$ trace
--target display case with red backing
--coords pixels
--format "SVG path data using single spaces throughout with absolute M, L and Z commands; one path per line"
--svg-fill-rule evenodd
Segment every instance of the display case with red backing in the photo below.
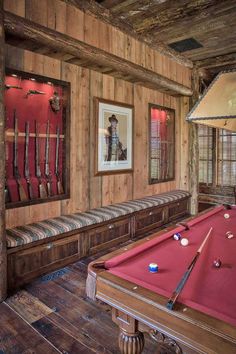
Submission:
M 6 179 L 5 196 L 7 208 L 14 207 L 61 199 L 69 198 L 69 187 L 68 183 L 69 179 L 69 141 L 68 137 L 69 129 L 69 108 L 70 84 L 66 82 L 26 73 L 7 70 L 5 78 L 5 114 L 6 120 L 5 124 L 6 130 Z
M 149 104 L 149 183 L 151 184 L 170 181 L 175 179 L 175 110 L 165 107 L 153 104 Z

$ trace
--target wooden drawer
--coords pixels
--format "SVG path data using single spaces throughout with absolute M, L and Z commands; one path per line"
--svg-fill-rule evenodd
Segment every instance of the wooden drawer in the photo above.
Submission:
M 91 254 L 95 253 L 99 250 L 106 249 L 108 250 L 111 247 L 117 244 L 125 241 L 129 239 L 131 234 L 131 229 L 130 224 L 131 226 L 130 218 L 126 218 L 121 220 L 113 222 L 107 224 L 88 231 L 89 235 L 89 253 Z
M 14 288 L 19 286 L 42 274 L 47 273 L 57 268 L 61 267 L 78 259 L 88 254 L 88 250 L 87 241 L 84 234 L 78 234 L 69 237 L 45 244 L 25 249 L 19 250 L 17 252 L 8 254 L 8 270 L 9 288 Z
M 181 200 L 175 203 L 170 204 L 168 207 L 169 221 L 176 219 L 182 216 L 185 216 L 189 211 L 188 212 L 189 199 L 187 198 L 188 199 Z
M 136 236 L 154 228 L 160 227 L 161 226 L 167 222 L 167 208 L 166 206 L 164 207 L 159 207 L 149 208 L 145 210 L 138 212 L 135 216 L 135 236 Z

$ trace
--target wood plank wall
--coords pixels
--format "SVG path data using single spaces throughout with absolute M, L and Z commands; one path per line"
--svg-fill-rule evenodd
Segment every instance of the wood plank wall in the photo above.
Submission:
M 87 210 L 87 209 L 179 188 L 188 189 L 188 175 L 187 164 L 188 152 L 187 123 L 183 120 L 188 108 L 188 98 L 176 98 L 93 71 L 37 54 L 7 46 L 7 66 L 13 68 L 71 82 L 71 179 L 70 184 L 71 196 L 69 200 L 53 202 L 7 210 L 6 216 L 7 228 L 28 223 L 63 214 Z M 134 39 L 86 14 L 58 0 L 5 0 L 4 5 L 6 10 L 74 37 L 153 70 L 173 80 L 190 87 L 190 69 L 181 66 L 175 62 Z M 93 97 L 98 97 L 128 103 L 134 105 L 134 173 L 104 176 L 94 176 L 94 165 L 95 135 L 94 126 L 95 118 L 94 114 Z M 148 185 L 148 103 L 153 103 L 176 109 L 176 180 L 170 182 L 152 185 Z

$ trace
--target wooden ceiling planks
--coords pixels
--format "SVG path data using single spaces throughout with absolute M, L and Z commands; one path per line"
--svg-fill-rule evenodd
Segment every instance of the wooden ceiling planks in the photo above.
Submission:
M 168 44 L 192 37 L 198 41 L 204 47 L 184 52 L 184 56 L 194 62 L 200 67 L 207 67 L 208 60 L 211 60 L 211 68 L 216 61 L 216 68 L 223 66 L 234 64 L 236 52 L 236 24 L 235 20 L 236 16 L 236 0 L 226 0 L 222 1 L 216 0 L 142 0 L 135 1 L 131 0 L 100 0 L 99 3 L 110 11 L 113 16 L 118 18 L 131 27 L 139 36 L 148 37 L 153 46 L 158 40 L 168 46 Z M 217 58 L 221 57 L 220 64 Z M 224 63 L 224 56 L 226 60 Z

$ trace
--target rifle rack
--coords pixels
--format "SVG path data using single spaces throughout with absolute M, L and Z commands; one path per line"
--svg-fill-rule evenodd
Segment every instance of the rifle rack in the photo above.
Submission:
M 68 82 L 60 81 L 49 78 L 18 71 L 7 69 L 6 73 L 5 82 L 6 87 L 12 87 L 5 90 L 5 114 L 6 120 L 5 124 L 6 128 L 6 175 L 5 198 L 7 208 L 13 208 L 33 204 L 69 198 L 69 122 L 70 86 Z M 59 104 L 57 111 L 53 110 L 51 102 L 56 91 L 58 95 L 57 99 Z M 28 92 L 33 92 L 26 101 L 25 97 Z M 13 89 L 20 86 L 22 90 Z

